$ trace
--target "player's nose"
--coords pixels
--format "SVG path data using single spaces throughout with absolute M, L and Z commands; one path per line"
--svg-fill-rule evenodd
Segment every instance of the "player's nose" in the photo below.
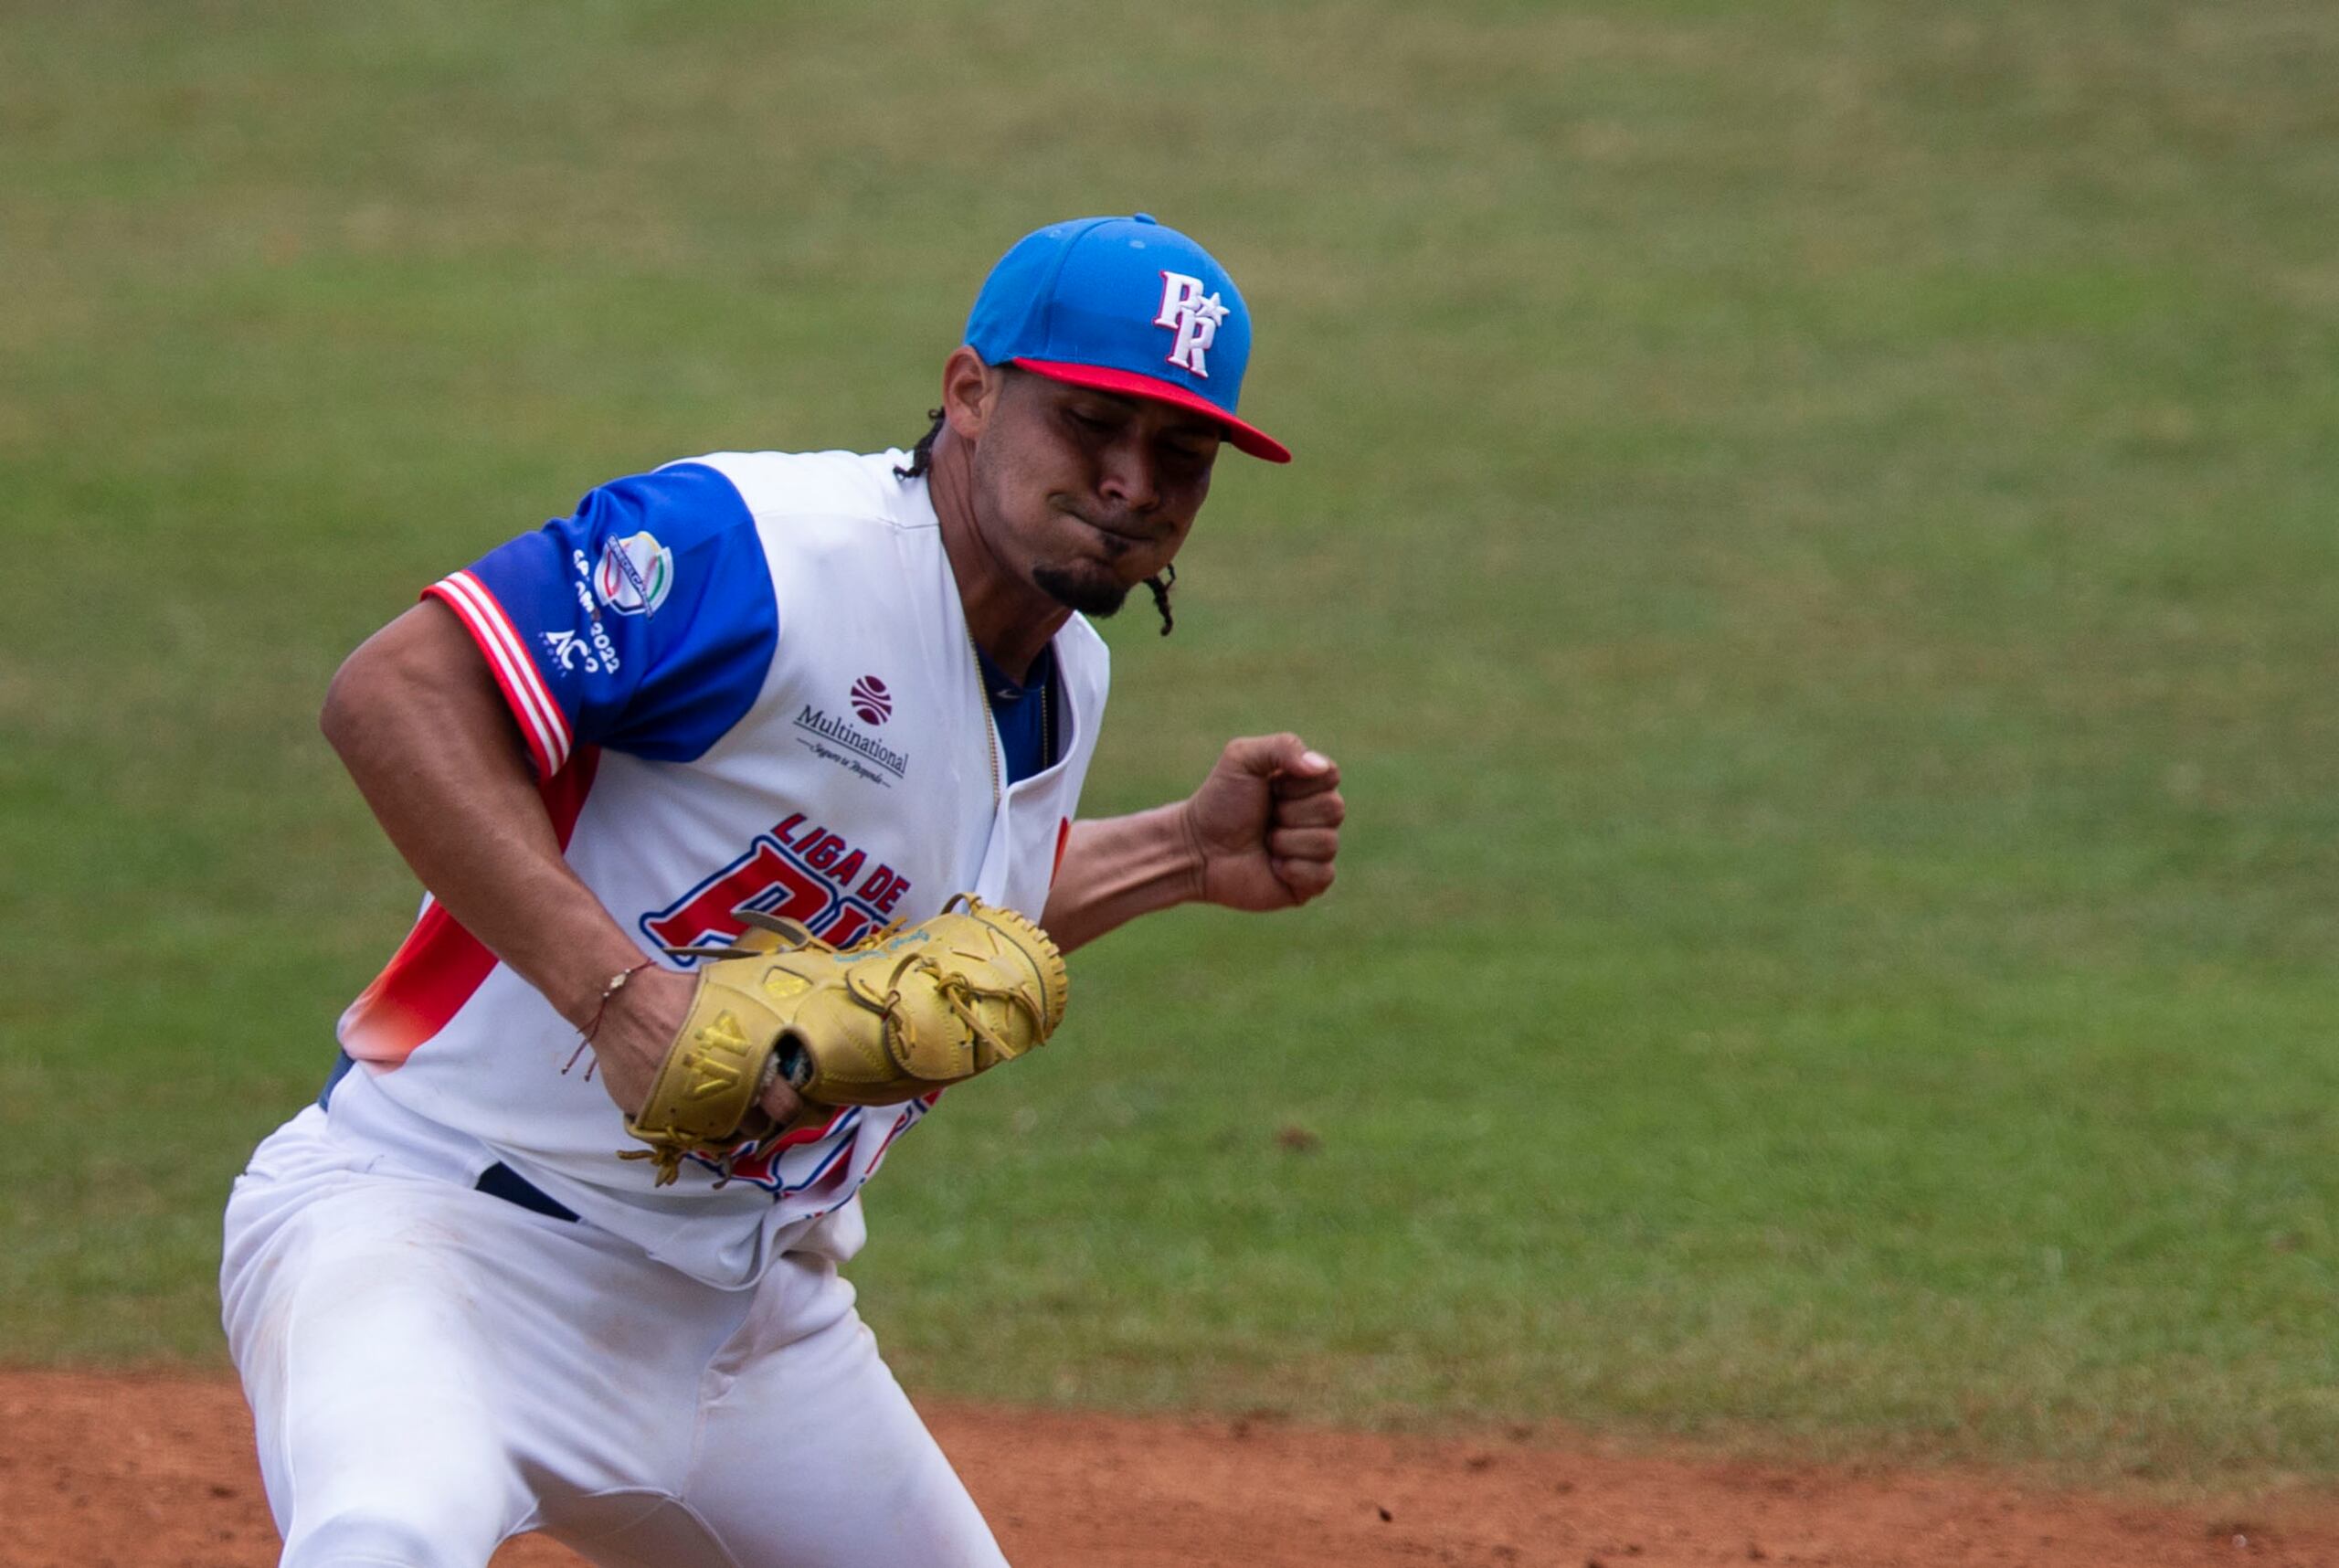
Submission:
M 1099 496 L 1119 511 L 1141 514 L 1152 511 L 1159 502 L 1158 468 L 1153 455 L 1144 441 L 1116 441 L 1103 455 L 1098 483 Z

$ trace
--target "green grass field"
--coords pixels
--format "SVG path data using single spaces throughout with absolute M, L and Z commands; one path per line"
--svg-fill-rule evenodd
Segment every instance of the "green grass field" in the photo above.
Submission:
M 1095 811 L 1182 793 L 1231 731 L 1296 726 L 1344 762 L 1353 823 L 1334 896 L 1278 920 L 1181 910 L 1085 951 L 1059 1047 L 952 1098 L 873 1187 L 863 1304 L 913 1389 L 1031 1402 L 1269 1410 L 1366 1424 L 1540 1418 L 1782 1451 L 2048 1460 L 2086 1475 L 2339 1477 L 2339 9 L 2311 0 L 2093 3 L 1060 6 L 924 1 L 910 5 L 0 5 L 0 528 L 10 566 L 0 663 L 0 1361 L 217 1363 L 216 1211 L 248 1148 L 315 1088 L 334 1016 L 402 933 L 416 893 L 313 730 L 338 659 L 428 582 L 616 474 L 717 447 L 880 447 L 914 437 L 982 269 L 1046 217 L 1143 207 L 1206 238 L 1241 278 L 1261 324 L 1245 411 L 1299 450 L 1289 471 L 1230 461 L 1185 559 L 1176 637 L 1127 616 Z

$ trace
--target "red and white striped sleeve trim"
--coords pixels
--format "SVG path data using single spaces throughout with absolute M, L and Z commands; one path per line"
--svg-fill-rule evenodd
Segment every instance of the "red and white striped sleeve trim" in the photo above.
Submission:
M 492 592 L 470 571 L 452 573 L 425 590 L 425 597 L 437 597 L 453 609 L 482 652 L 519 726 L 542 778 L 551 778 L 566 764 L 573 745 L 573 733 L 561 709 L 545 686 L 526 650 L 526 643 Z

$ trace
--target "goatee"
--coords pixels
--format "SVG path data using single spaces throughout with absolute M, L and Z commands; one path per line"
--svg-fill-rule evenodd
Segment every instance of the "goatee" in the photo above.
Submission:
M 1100 618 L 1109 618 L 1118 611 L 1127 599 L 1129 589 L 1109 576 L 1082 574 L 1050 566 L 1040 566 L 1032 570 L 1032 583 L 1058 603 L 1082 614 Z

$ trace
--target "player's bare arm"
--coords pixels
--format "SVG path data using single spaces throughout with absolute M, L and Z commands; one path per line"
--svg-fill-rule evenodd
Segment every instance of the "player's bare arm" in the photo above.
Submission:
M 514 721 L 477 648 L 449 609 L 434 599 L 409 609 L 355 651 L 333 677 L 320 724 L 387 836 L 436 900 L 490 950 L 538 990 L 581 1033 L 589 1029 L 599 1077 L 620 1109 L 637 1111 L 690 1005 L 694 980 L 642 963 L 645 955 L 568 866 L 534 779 Z M 773 1086 L 765 1107 L 783 1120 L 799 1107 L 785 1084 Z M 636 969 L 615 992 L 604 996 L 614 975 Z
M 1292 734 L 1231 740 L 1201 786 L 1187 800 L 1127 816 L 1079 821 L 1074 827 L 1042 922 L 1064 950 L 1074 948 L 1143 914 L 1190 901 L 1249 911 L 1269 911 L 1304 905 L 1331 886 L 1345 808 L 1337 764 Z

